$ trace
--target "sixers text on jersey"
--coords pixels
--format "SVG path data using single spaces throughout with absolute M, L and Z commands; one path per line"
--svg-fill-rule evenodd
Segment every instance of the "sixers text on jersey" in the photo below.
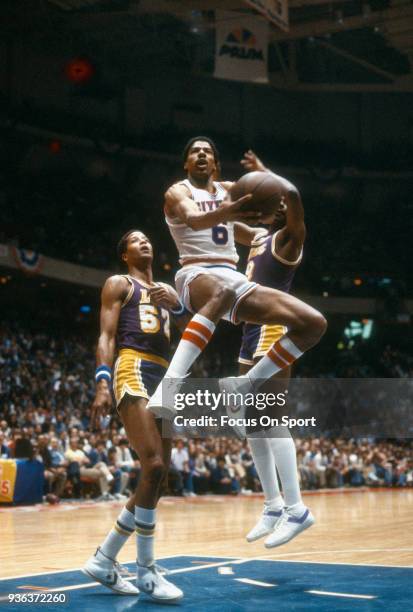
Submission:
M 229 222 L 217 225 L 211 228 L 195 231 L 178 219 L 166 216 L 166 221 L 179 253 L 179 260 L 182 265 L 193 259 L 208 261 L 224 260 L 235 265 L 239 258 L 235 247 L 234 234 L 234 224 Z M 219 182 L 214 182 L 214 193 L 193 186 L 189 180 L 185 179 L 181 184 L 188 188 L 194 201 L 201 212 L 208 212 L 219 207 L 228 192 Z

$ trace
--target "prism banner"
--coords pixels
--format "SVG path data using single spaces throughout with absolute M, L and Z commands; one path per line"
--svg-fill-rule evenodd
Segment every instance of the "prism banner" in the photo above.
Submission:
M 215 78 L 260 83 L 268 83 L 267 53 L 268 47 L 268 23 L 257 17 L 245 17 L 233 13 L 217 10 L 216 15 L 216 33 Z

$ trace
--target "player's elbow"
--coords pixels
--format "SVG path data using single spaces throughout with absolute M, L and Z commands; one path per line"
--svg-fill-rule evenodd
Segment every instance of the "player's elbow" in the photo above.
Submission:
M 297 247 L 299 249 L 301 249 L 305 241 L 306 237 L 306 229 L 305 224 L 298 221 L 292 224 L 291 233 L 291 238 L 293 242 Z
M 287 190 L 287 200 L 292 201 L 298 202 L 301 201 L 301 196 L 299 191 L 295 186 L 291 185 Z

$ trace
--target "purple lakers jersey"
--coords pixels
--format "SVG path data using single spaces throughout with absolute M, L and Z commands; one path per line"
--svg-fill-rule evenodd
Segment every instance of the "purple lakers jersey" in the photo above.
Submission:
M 168 361 L 169 359 L 170 343 L 169 312 L 166 308 L 161 308 L 152 303 L 150 297 L 150 286 L 127 275 L 126 277 L 130 284 L 130 289 L 121 309 L 118 325 L 117 338 L 118 349 L 127 348 L 159 356 Z
M 302 259 L 302 251 L 296 261 L 290 262 L 284 259 L 275 252 L 275 242 L 278 231 L 259 240 L 255 246 L 251 247 L 248 259 L 248 263 L 246 271 L 246 275 L 249 280 L 265 286 L 289 293 L 296 270 Z

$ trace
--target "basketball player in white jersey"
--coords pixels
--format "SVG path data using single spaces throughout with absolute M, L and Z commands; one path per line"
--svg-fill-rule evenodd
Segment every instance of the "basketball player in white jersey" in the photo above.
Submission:
M 186 179 L 171 186 L 165 194 L 165 218 L 178 250 L 182 267 L 175 276 L 176 286 L 183 308 L 195 313 L 185 330 L 162 383 L 158 386 L 147 407 L 157 416 L 172 419 L 177 414 L 170 396 L 179 389 L 180 380 L 187 375 L 190 367 L 209 342 L 220 318 L 236 323 L 246 321 L 253 323 L 286 326 L 288 331 L 270 347 L 266 355 L 243 376 L 231 379 L 221 379 L 221 389 L 231 392 L 250 392 L 273 375 L 289 366 L 307 350 L 316 344 L 325 332 L 326 320 L 319 312 L 289 294 L 248 281 L 245 275 L 237 271 L 238 256 L 235 246 L 235 241 L 250 246 L 258 231 L 236 222 L 244 218 L 240 210 L 246 198 L 233 203 L 227 194 L 232 182 L 213 180 L 219 172 L 219 155 L 214 143 L 207 137 L 199 136 L 190 140 L 184 150 L 184 168 L 187 174 Z M 300 194 L 292 184 L 279 177 L 283 181 L 286 203 L 293 216 L 301 206 Z

